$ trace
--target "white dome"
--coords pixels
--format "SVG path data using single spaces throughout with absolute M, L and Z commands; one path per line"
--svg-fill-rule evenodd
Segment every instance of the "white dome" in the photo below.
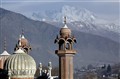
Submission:
M 0 53 L 0 68 L 3 69 L 5 60 L 11 55 L 5 50 L 1 55 Z

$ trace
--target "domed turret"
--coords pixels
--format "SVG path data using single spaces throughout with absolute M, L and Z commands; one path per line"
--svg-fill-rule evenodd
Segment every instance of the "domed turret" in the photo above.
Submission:
M 11 79 L 34 79 L 34 75 L 36 70 L 36 64 L 33 58 L 27 54 L 20 48 L 18 50 L 14 52 L 15 53 L 6 59 L 8 60 L 6 60 L 4 65 L 4 69 L 8 71 L 8 74 Z
M 4 40 L 4 50 L 2 54 L 0 54 L 0 69 L 3 69 L 4 64 L 5 60 L 11 55 L 6 51 L 6 40 Z
M 4 64 L 5 60 L 11 55 L 5 50 L 4 51 L 1 55 L 0 53 L 0 69 L 3 69 Z
M 18 42 L 15 47 L 14 49 L 15 51 L 19 49 L 19 47 L 23 48 L 25 53 L 29 54 L 27 53 L 31 50 L 31 46 L 29 44 L 28 40 L 25 38 L 23 32 L 22 35 L 20 35 Z
M 20 35 L 19 41 L 18 42 L 22 44 L 19 46 L 23 47 L 28 45 L 28 40 L 23 36 L 25 35 Z
M 66 17 L 64 17 L 64 25 L 60 30 L 60 36 L 64 38 L 66 38 L 70 36 L 71 36 L 71 31 L 67 26 L 66 21 Z
M 66 17 L 64 17 L 64 28 L 63 26 L 60 30 L 60 35 L 57 35 L 56 39 L 55 39 L 54 43 L 58 43 L 59 45 L 59 50 L 72 50 L 73 48 L 73 43 L 75 42 L 76 44 L 76 39 L 72 34 L 71 36 L 71 31 L 67 26 L 66 21 Z

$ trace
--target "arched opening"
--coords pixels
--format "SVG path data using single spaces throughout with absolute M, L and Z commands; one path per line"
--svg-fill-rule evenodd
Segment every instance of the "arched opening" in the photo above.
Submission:
M 67 39 L 66 45 L 66 49 L 71 50 L 72 48 L 72 39 Z
M 60 39 L 59 42 L 59 50 L 65 50 L 65 41 L 62 39 Z

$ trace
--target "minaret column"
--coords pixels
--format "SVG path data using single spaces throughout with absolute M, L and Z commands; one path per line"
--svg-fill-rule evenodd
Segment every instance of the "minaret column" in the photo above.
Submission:
M 60 50 L 56 50 L 56 53 L 59 57 L 59 75 L 60 79 L 73 79 L 73 72 L 74 74 L 73 69 L 73 57 L 76 52 L 75 50 L 66 50 L 62 51 Z
M 55 43 L 58 43 L 58 50 L 55 51 L 55 54 L 57 54 L 59 58 L 59 79 L 73 79 L 73 72 L 74 74 L 73 69 L 73 57 L 76 53 L 76 49 L 75 51 L 72 46 L 74 45 L 72 44 L 77 42 L 76 41 L 75 37 L 72 37 L 71 34 L 71 30 L 67 27 L 66 22 L 66 16 L 64 22 L 64 28 L 63 26 L 60 30 L 60 36 L 59 37 L 57 36 L 55 40 Z

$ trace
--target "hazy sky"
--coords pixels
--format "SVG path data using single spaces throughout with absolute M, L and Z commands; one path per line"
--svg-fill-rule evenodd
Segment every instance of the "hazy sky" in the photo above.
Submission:
M 1 0 L 0 5 L 1 7 L 15 12 L 21 13 L 27 16 L 33 15 L 32 14 L 33 12 L 37 12 L 43 10 L 57 9 L 58 7 L 58 9 L 62 7 L 64 5 L 69 5 L 74 6 L 78 8 L 85 8 L 94 13 L 98 15 L 102 18 L 114 20 L 118 20 L 120 16 L 119 17 L 120 11 L 119 13 L 120 1 L 118 0 Z

